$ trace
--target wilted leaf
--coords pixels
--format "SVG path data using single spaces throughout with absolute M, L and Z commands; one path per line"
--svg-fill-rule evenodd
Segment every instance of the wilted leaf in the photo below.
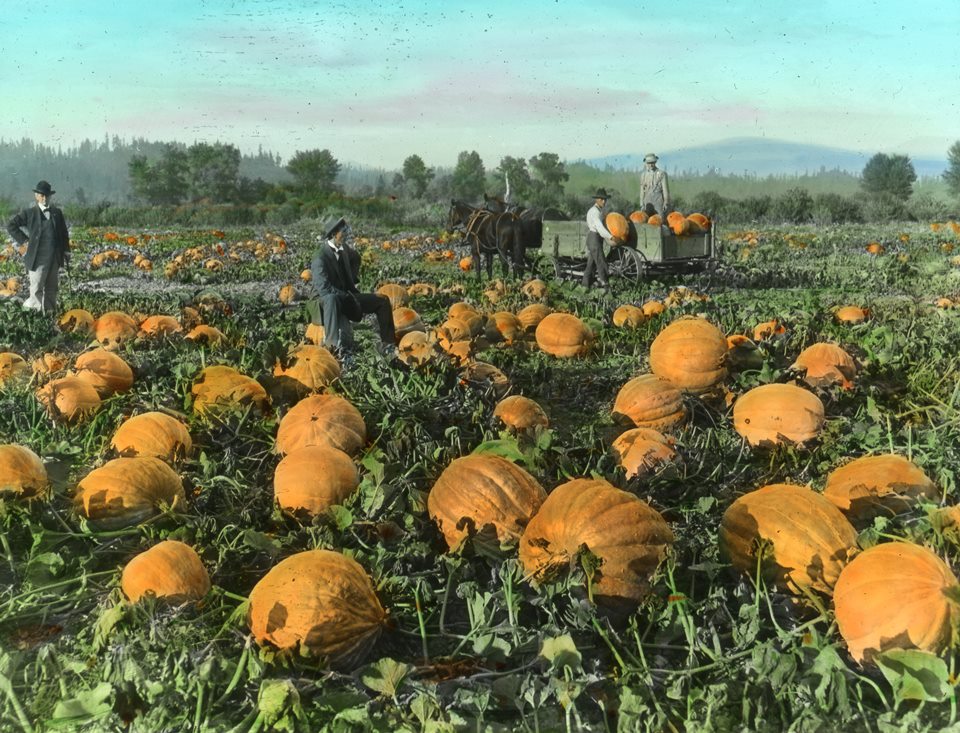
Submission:
M 360 678 L 364 685 L 386 697 L 396 698 L 397 693 L 406 678 L 414 668 L 408 664 L 396 661 L 390 658 L 383 658 L 365 667 L 360 672 Z
M 549 662 L 553 671 L 562 673 L 564 667 L 569 667 L 573 670 L 580 670 L 582 658 L 570 634 L 565 634 L 557 637 L 549 637 L 543 640 L 539 655 Z

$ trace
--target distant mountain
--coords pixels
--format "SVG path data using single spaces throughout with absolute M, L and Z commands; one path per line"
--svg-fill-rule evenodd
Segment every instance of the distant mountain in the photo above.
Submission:
M 861 173 L 866 163 L 874 153 L 866 153 L 843 149 L 760 138 L 735 138 L 704 145 L 656 152 L 660 159 L 660 167 L 671 173 L 706 173 L 711 170 L 723 174 L 744 174 L 763 177 L 770 175 L 814 174 L 822 169 L 831 170 L 837 169 L 856 174 Z M 634 170 L 642 169 L 644 153 L 626 153 L 585 160 L 594 167 Z M 948 165 L 946 160 L 916 158 L 911 156 L 914 168 L 920 177 L 941 175 Z

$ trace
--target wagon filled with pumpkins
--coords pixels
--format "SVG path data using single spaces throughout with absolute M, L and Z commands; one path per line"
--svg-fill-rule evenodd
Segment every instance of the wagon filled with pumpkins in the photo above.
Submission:
M 650 274 L 679 274 L 705 271 L 716 267 L 715 224 L 708 216 L 697 213 L 686 215 L 673 211 L 663 220 L 658 216 L 647 217 L 643 212 L 634 212 L 627 217 L 617 212 L 611 212 L 605 215 L 605 226 L 624 243 L 605 247 L 607 266 L 611 278 L 618 277 L 637 283 Z M 544 219 L 539 253 L 551 265 L 558 279 L 582 277 L 586 265 L 588 228 L 585 220 L 550 220 Z

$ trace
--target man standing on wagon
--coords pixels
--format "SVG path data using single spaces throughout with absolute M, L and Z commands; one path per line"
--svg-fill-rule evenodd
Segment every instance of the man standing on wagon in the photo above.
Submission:
M 666 215 L 670 210 L 670 196 L 668 187 L 667 174 L 656 166 L 659 157 L 651 152 L 644 157 L 645 168 L 640 175 L 640 196 L 641 206 L 648 215 L 659 214 L 665 220 Z
M 609 291 L 608 272 L 603 247 L 604 240 L 613 244 L 618 241 L 604 225 L 602 211 L 608 198 L 605 188 L 599 188 L 594 195 L 594 205 L 587 211 L 586 220 L 588 232 L 586 240 L 587 256 L 586 264 L 582 279 L 582 287 L 591 288 L 594 272 L 601 287 Z
M 65 266 L 69 257 L 69 236 L 62 210 L 51 204 L 50 200 L 55 192 L 47 181 L 41 179 L 33 190 L 36 203 L 15 214 L 8 223 L 7 231 L 18 245 L 27 245 L 24 259 L 29 279 L 29 296 L 22 307 L 52 314 L 56 312 L 59 283 L 59 269 Z

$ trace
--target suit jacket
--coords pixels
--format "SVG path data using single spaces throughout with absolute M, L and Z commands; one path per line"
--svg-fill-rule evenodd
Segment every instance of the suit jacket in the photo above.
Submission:
M 20 211 L 11 218 L 7 226 L 7 231 L 19 246 L 30 240 L 24 258 L 27 269 L 31 271 L 35 267 L 40 239 L 41 223 L 43 216 L 38 205 L 35 204 Z M 55 254 L 57 265 L 63 267 L 69 248 L 69 235 L 65 219 L 62 212 L 58 207 L 50 206 L 50 221 L 54 227 L 54 240 Z M 23 233 L 26 228 L 27 234 Z
M 322 299 L 326 296 L 336 296 L 339 307 L 349 320 L 358 321 L 363 317 L 359 303 L 354 296 L 359 292 L 356 287 L 356 281 L 359 269 L 359 254 L 351 248 L 345 246 L 339 261 L 334 251 L 328 244 L 324 243 L 315 251 L 311 264 L 312 285 L 318 297 Z

